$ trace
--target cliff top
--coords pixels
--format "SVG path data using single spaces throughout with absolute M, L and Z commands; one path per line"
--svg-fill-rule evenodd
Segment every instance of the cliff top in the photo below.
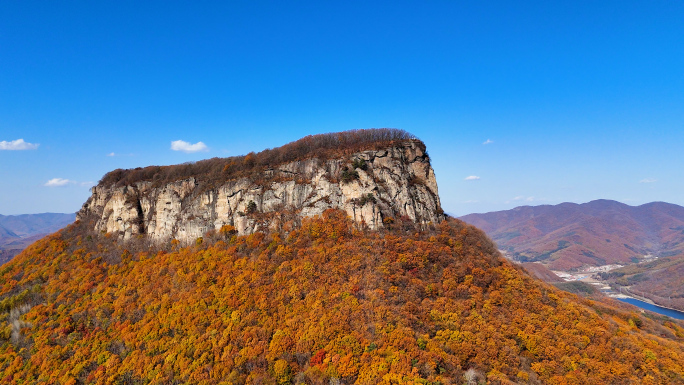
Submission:
M 117 233 L 125 240 L 144 234 L 159 243 L 175 239 L 188 245 L 211 230 L 219 231 L 223 226 L 233 226 L 239 234 L 248 234 L 266 227 L 296 226 L 302 218 L 319 215 L 331 208 L 343 209 L 354 221 L 374 229 L 383 228 L 384 221 L 402 218 L 422 226 L 441 222 L 444 218 L 440 205 L 436 180 L 423 143 L 407 132 L 394 129 L 369 129 L 309 136 L 277 148 L 230 158 L 217 158 L 173 166 L 154 166 L 129 170 L 116 170 L 107 174 L 78 213 L 78 219 L 92 219 L 92 227 L 96 232 Z
M 425 151 L 425 144 L 413 135 L 403 130 L 387 128 L 379 129 L 362 129 L 333 133 L 310 135 L 277 148 L 267 149 L 257 153 L 252 152 L 246 155 L 223 158 L 213 158 L 196 162 L 167 166 L 151 166 L 132 169 L 117 169 L 105 174 L 97 185 L 104 186 L 121 186 L 130 185 L 143 181 L 149 181 L 157 185 L 183 180 L 192 177 L 198 180 L 211 183 L 217 181 L 223 181 L 243 176 L 286 163 L 314 157 L 322 159 L 326 159 L 345 154 L 391 146 L 403 141 L 412 140 L 418 141 L 423 151 Z

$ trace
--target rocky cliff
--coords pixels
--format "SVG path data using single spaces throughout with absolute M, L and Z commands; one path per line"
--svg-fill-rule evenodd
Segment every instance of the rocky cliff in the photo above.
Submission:
M 157 176 L 126 183 L 106 183 L 106 177 L 92 189 L 92 194 L 77 215 L 77 219 L 92 225 L 97 232 L 118 234 L 123 240 L 145 235 L 155 242 L 164 242 L 176 239 L 185 244 L 192 242 L 212 230 L 220 230 L 224 225 L 233 226 L 239 234 L 247 234 L 268 227 L 275 228 L 295 225 L 303 218 L 322 214 L 326 209 L 335 208 L 344 210 L 354 221 L 371 229 L 378 229 L 398 219 L 409 220 L 421 225 L 441 222 L 445 217 L 441 208 L 435 176 L 423 143 L 415 138 L 383 144 L 374 148 L 332 157 L 319 157 L 314 153 L 308 158 L 257 169 L 249 175 L 215 180 L 209 183 L 202 178 L 193 176 L 185 179 L 159 183 Z M 233 163 L 226 163 L 225 170 Z

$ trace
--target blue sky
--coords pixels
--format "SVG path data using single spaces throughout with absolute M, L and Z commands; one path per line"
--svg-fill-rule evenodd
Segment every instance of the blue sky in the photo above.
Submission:
M 445 211 L 455 215 L 500 210 L 522 205 L 613 199 L 634 205 L 658 200 L 684 205 L 684 3 L 675 1 L 539 2 L 366 2 L 84 2 L 3 2 L 0 7 L 0 214 L 77 211 L 89 195 L 89 187 L 111 169 L 186 162 L 210 157 L 235 155 L 275 147 L 309 134 L 373 127 L 403 128 L 424 140 L 432 158 Z M 198 145 L 192 153 L 171 150 L 173 140 Z

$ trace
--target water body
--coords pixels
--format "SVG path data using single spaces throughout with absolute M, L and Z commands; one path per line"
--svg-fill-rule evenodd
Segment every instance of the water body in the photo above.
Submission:
M 669 309 L 661 307 L 641 301 L 637 299 L 631 298 L 614 298 L 619 300 L 656 313 L 668 316 L 672 318 L 679 319 L 684 319 L 684 312 Z

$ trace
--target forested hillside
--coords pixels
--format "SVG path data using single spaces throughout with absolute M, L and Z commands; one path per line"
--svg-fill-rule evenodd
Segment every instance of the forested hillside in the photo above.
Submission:
M 684 383 L 684 330 L 681 325 L 582 299 L 552 288 L 505 261 L 481 231 L 454 219 L 422 233 L 406 223 L 381 232 L 359 231 L 341 211 L 330 211 L 321 218 L 304 219 L 302 227 L 289 233 L 259 233 L 237 237 L 228 226 L 197 241 L 193 247 L 181 248 L 174 241 L 163 250 L 134 252 L 135 243 L 117 244 L 114 237 L 88 237 L 78 223 L 33 245 L 0 270 L 0 382 L 8 384 L 39 383 L 84 384 L 103 383 L 138 384 L 156 383 L 259 384 L 399 383 L 460 384 L 469 379 L 498 383 L 556 383 L 583 384 Z
M 684 253 L 684 207 L 662 202 L 654 202 L 638 206 L 631 206 L 611 200 L 596 200 L 584 204 L 566 203 L 555 205 L 525 206 L 503 211 L 480 214 L 470 214 L 460 218 L 483 230 L 504 250 L 513 258 L 522 262 L 538 261 L 556 270 L 568 270 L 588 266 L 638 263 L 647 255 L 666 257 Z
M 73 222 L 76 214 L 42 213 L 40 214 L 6 215 L 0 215 L 0 265 L 8 261 L 29 245 L 47 234 L 54 232 Z
M 641 297 L 645 297 L 660 305 L 684 311 L 684 255 L 660 258 L 652 261 L 627 266 L 608 272 L 599 273 L 598 276 L 604 279 L 610 284 L 619 286 L 622 292 L 631 293 Z

